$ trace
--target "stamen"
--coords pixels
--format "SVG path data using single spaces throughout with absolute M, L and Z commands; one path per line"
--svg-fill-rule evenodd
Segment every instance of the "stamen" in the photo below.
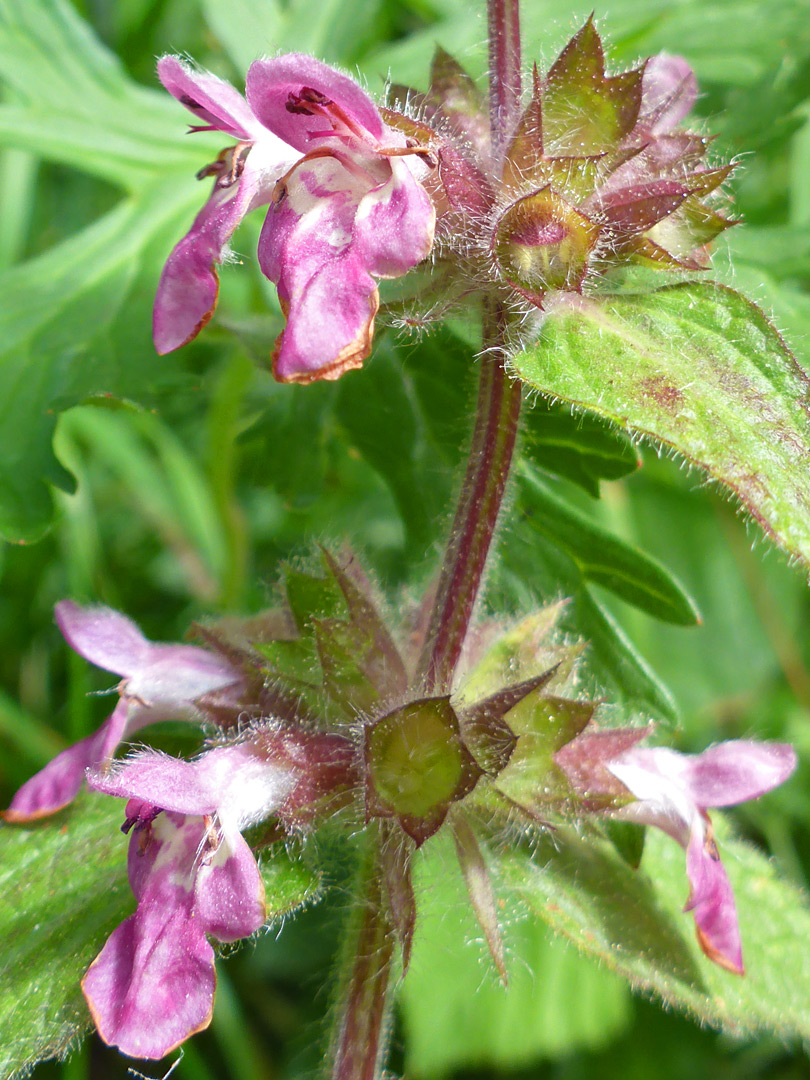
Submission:
M 196 173 L 196 179 L 201 180 L 209 176 L 216 176 L 214 190 L 227 188 L 234 185 L 240 178 L 244 170 L 246 159 L 254 143 L 247 141 L 241 141 L 233 146 L 226 148 L 220 153 L 215 161 L 205 166 Z
M 312 116 L 322 116 L 329 121 L 332 131 L 317 133 L 318 137 L 330 137 L 334 135 L 345 137 L 346 132 L 364 141 L 368 141 L 369 134 L 361 127 L 335 102 L 313 88 L 304 86 L 298 93 L 290 92 L 284 107 L 291 113 Z M 338 131 L 340 127 L 345 128 L 344 132 Z
M 417 143 L 412 137 L 408 137 L 407 145 L 404 147 L 394 147 L 390 148 L 380 147 L 376 148 L 375 152 L 386 157 L 401 157 L 417 155 L 422 157 L 427 165 L 431 168 L 436 168 L 438 164 L 438 159 L 434 151 Z

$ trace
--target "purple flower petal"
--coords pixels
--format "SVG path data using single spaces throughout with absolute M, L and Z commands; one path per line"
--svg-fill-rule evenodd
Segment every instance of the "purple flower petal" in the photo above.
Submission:
M 65 599 L 55 605 L 55 619 L 68 645 L 77 653 L 97 666 L 122 676 L 130 676 L 148 659 L 150 644 L 133 621 L 117 611 L 101 605 L 83 607 Z
M 428 255 L 433 242 L 435 215 L 433 204 L 424 188 L 414 177 L 405 160 L 393 158 L 391 162 L 391 175 L 387 182 L 369 191 L 358 204 L 355 226 L 355 251 L 365 270 L 378 278 L 394 278 L 404 274 Z
M 217 815 L 228 831 L 235 832 L 262 819 L 278 807 L 293 789 L 298 778 L 297 770 L 270 760 L 265 755 L 254 752 L 249 742 L 210 750 L 194 761 L 189 762 L 153 751 L 145 751 L 132 756 L 108 773 L 88 775 L 88 783 L 93 789 L 117 797 L 136 800 L 178 814 L 202 816 Z
M 278 380 L 303 382 L 333 378 L 354 367 L 360 366 L 370 350 L 378 298 L 376 284 L 367 271 L 354 243 L 354 224 L 357 209 L 365 190 L 336 158 L 329 156 L 302 163 L 287 183 L 287 197 L 269 212 L 259 241 L 259 261 L 264 274 L 277 284 L 280 298 L 287 312 L 288 323 L 277 344 L 273 372 Z
M 181 347 L 194 338 L 209 321 L 217 303 L 219 284 L 216 266 L 221 263 L 229 240 L 242 218 L 253 209 L 270 201 L 275 182 L 290 166 L 297 156 L 282 142 L 269 133 L 249 150 L 240 179 L 229 187 L 216 187 L 187 234 L 172 251 L 163 270 L 157 292 L 153 316 L 153 334 L 156 351 L 164 354 Z
M 255 859 L 249 847 L 238 832 L 231 837 L 223 839 L 211 858 L 197 872 L 197 898 L 195 914 L 207 933 L 224 942 L 231 942 L 250 935 L 261 927 L 266 917 L 264 885 Z
M 231 942 L 256 931 L 265 920 L 264 887 L 255 859 L 238 829 L 267 814 L 281 801 L 295 781 L 290 771 L 267 763 L 245 744 L 213 750 L 191 764 L 153 753 L 141 754 L 109 777 L 92 779 L 93 787 L 127 798 L 127 825 L 132 827 L 128 859 L 129 879 L 138 903 L 136 913 L 116 929 L 81 983 L 101 1038 L 132 1056 L 159 1059 L 210 1021 L 215 984 L 214 955 L 205 935 Z M 176 807 L 195 807 L 193 814 L 175 812 Z
M 237 686 L 241 689 L 242 679 L 239 673 L 224 657 L 195 646 L 181 645 L 152 645 L 147 663 L 128 679 L 124 688 L 124 694 L 140 703 L 148 715 L 137 727 L 165 718 L 197 717 L 195 702 L 213 693 Z
M 290 111 L 288 104 L 295 106 L 295 101 L 305 89 L 314 90 L 328 101 L 327 113 L 333 105 L 334 122 L 347 131 L 352 128 L 362 138 L 365 133 L 374 144 L 379 143 L 387 130 L 373 102 L 356 82 L 327 65 L 305 54 L 291 53 L 272 59 L 255 61 L 249 68 L 246 79 L 246 96 L 252 111 L 261 123 L 302 153 L 307 153 L 325 139 L 333 136 L 334 129 L 322 111 Z M 393 138 L 391 145 L 398 145 L 399 140 Z M 339 124 L 342 116 L 348 124 Z
M 122 798 L 140 800 L 166 811 L 187 815 L 203 816 L 214 814 L 217 804 L 217 793 L 207 785 L 196 764 L 153 751 L 146 751 L 132 757 L 108 774 L 90 774 L 87 781 L 90 787 L 105 794 Z
M 240 140 L 253 140 L 261 135 L 262 129 L 244 98 L 231 84 L 207 72 L 197 70 L 176 56 L 166 55 L 158 60 L 157 69 L 158 77 L 166 89 L 201 121 Z
M 742 975 L 744 971 L 738 921 L 732 889 L 710 832 L 698 818 L 693 827 L 687 851 L 687 873 L 691 888 L 690 895 L 685 911 L 693 911 L 699 943 L 708 957 L 731 972 Z
M 81 607 L 68 600 L 56 605 L 56 619 L 68 643 L 84 658 L 127 679 L 119 688 L 122 696 L 112 715 L 97 732 L 64 751 L 19 789 L 4 816 L 9 821 L 30 821 L 57 811 L 74 799 L 89 768 L 104 769 L 114 755 L 119 743 L 149 724 L 169 718 L 199 722 L 204 718 L 196 703 L 216 692 L 237 699 L 244 689 L 242 676 L 224 657 L 195 646 L 150 643 L 131 620 L 107 607 Z
M 126 736 L 128 704 L 122 700 L 108 719 L 96 732 L 63 751 L 23 785 L 16 793 L 9 808 L 0 815 L 8 822 L 31 821 L 54 813 L 72 801 L 78 793 L 88 768 L 99 766 L 112 758 L 119 743 Z
M 142 834 L 132 835 L 130 863 L 142 861 L 142 868 L 130 876 L 138 899 L 137 911 L 115 930 L 84 977 L 81 985 L 101 1039 L 130 1056 L 151 1059 L 161 1058 L 210 1022 L 215 986 L 214 955 L 200 922 L 194 916 L 194 866 L 205 829 L 202 819 L 172 819 L 165 816 L 154 821 L 146 850 L 140 849 Z
M 757 798 L 785 781 L 796 767 L 796 753 L 789 744 L 735 740 L 719 744 L 689 759 L 689 767 L 686 777 L 690 792 L 696 804 L 701 807 L 724 807 Z

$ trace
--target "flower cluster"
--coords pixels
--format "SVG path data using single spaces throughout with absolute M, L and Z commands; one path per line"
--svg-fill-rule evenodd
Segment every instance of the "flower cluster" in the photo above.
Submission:
M 322 573 L 287 572 L 282 606 L 263 619 L 205 627 L 207 647 L 149 644 L 130 620 L 110 610 L 60 603 L 56 614 L 67 640 L 83 655 L 124 675 L 120 704 L 99 732 L 61 754 L 19 791 L 6 817 L 19 821 L 53 812 L 74 796 L 85 774 L 91 789 L 126 801 L 124 831 L 130 833 L 128 870 L 137 910 L 114 931 L 81 983 L 101 1038 L 133 1057 L 160 1058 L 210 1021 L 215 986 L 214 953 L 210 940 L 227 943 L 251 935 L 265 923 L 264 891 L 256 860 L 242 832 L 271 817 L 276 838 L 306 830 L 336 814 L 352 833 L 365 824 L 383 836 L 381 871 L 387 914 L 407 965 L 418 914 L 411 882 L 412 853 L 445 826 L 451 831 L 470 899 L 499 971 L 506 973 L 497 902 L 476 833 L 481 810 L 513 824 L 518 813 L 528 826 L 589 814 L 607 815 L 663 829 L 686 848 L 690 901 L 703 951 L 723 967 L 742 974 L 742 955 L 733 894 L 716 850 L 707 809 L 755 798 L 786 780 L 796 764 L 792 748 L 774 743 L 728 742 L 691 757 L 665 748 L 638 748 L 649 727 L 601 730 L 594 725 L 595 703 L 566 697 L 574 651 L 567 645 L 550 650 L 534 645 L 519 658 L 499 639 L 487 649 L 474 645 L 450 694 L 426 696 L 410 673 L 423 643 L 411 634 L 404 650 L 383 622 L 374 592 L 355 562 L 323 554 Z M 215 724 L 219 738 L 190 763 L 147 749 L 113 762 L 115 747 L 148 721 L 183 718 Z M 526 677 L 498 688 L 503 669 Z
M 711 961 L 742 975 L 742 949 L 733 895 L 714 840 L 708 809 L 756 798 L 785 781 L 796 765 L 789 745 L 728 741 L 694 756 L 639 745 L 652 728 L 599 729 L 595 703 L 572 695 L 576 648 L 542 649 L 536 643 L 519 659 L 501 642 L 476 656 L 485 634 L 457 638 L 464 663 L 436 689 L 419 666 L 429 626 L 389 629 L 371 585 L 353 560 L 323 552 L 319 572 L 287 571 L 280 607 L 259 619 L 200 628 L 205 646 L 150 643 L 129 619 L 107 608 L 60 602 L 55 615 L 67 643 L 89 661 L 121 677 L 115 709 L 99 730 L 63 752 L 17 792 L 4 818 L 20 823 L 55 813 L 72 800 L 85 780 L 98 793 L 126 800 L 123 814 L 135 911 L 113 932 L 81 983 L 101 1038 L 133 1057 L 160 1058 L 210 1022 L 215 988 L 215 942 L 232 942 L 257 932 L 267 920 L 262 879 L 246 832 L 270 818 L 269 843 L 305 833 L 327 817 L 373 836 L 383 935 L 395 931 L 406 970 L 418 913 L 410 876 L 413 853 L 442 829 L 451 831 L 470 899 L 498 969 L 506 974 L 496 898 L 475 830 L 482 811 L 492 824 L 530 829 L 596 814 L 660 828 L 685 848 L 689 898 L 701 946 Z M 214 178 L 212 195 L 166 262 L 154 307 L 154 338 L 160 354 L 183 346 L 208 322 L 218 298 L 217 267 L 238 224 L 254 207 L 268 207 L 257 252 L 262 271 L 276 286 L 287 323 L 274 348 L 273 369 L 282 382 L 333 379 L 358 366 L 370 352 L 380 279 L 400 277 L 430 254 L 438 217 L 436 260 L 450 295 L 472 290 L 535 309 L 589 288 L 611 267 L 638 264 L 687 271 L 703 266 L 705 245 L 730 223 L 703 200 L 718 189 L 730 170 L 705 166 L 706 139 L 675 131 L 695 100 L 695 77 L 682 59 L 658 56 L 633 71 L 608 77 L 594 21 L 588 20 L 542 79 L 536 72 L 530 100 L 505 138 L 493 141 L 476 88 L 451 57 L 438 53 L 428 94 L 405 93 L 411 115 L 378 109 L 356 82 L 310 57 L 293 54 L 251 64 L 244 97 L 228 84 L 169 55 L 157 64 L 163 86 L 196 117 L 193 131 L 218 130 L 236 141 L 199 175 Z M 198 758 L 186 762 L 146 749 L 115 762 L 117 748 L 150 723 L 177 719 L 206 726 L 213 737 Z

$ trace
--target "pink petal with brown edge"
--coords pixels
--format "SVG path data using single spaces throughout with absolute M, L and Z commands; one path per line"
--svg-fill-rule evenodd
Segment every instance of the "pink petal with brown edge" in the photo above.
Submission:
M 302 163 L 286 182 L 287 196 L 268 213 L 259 242 L 259 263 L 266 276 L 276 283 L 288 323 L 276 346 L 273 362 L 274 375 L 281 381 L 309 382 L 320 379 L 335 379 L 351 367 L 359 367 L 372 348 L 373 322 L 379 302 L 376 283 L 365 268 L 355 242 L 355 219 L 358 206 L 365 193 L 365 185 L 336 158 L 329 156 Z
M 733 892 L 712 837 L 710 826 L 697 819 L 692 829 L 686 857 L 687 874 L 690 884 L 690 896 L 684 910 L 693 912 L 699 942 L 705 954 L 713 961 L 732 973 L 743 975 L 744 971 L 739 926 Z
M 82 980 L 82 989 L 101 1039 L 129 1056 L 154 1060 L 165 1056 L 191 1035 L 210 1024 L 216 980 L 213 950 L 206 939 L 203 926 L 194 916 L 193 868 L 205 830 L 203 820 L 177 817 L 157 819 L 145 849 L 141 845 L 141 836 L 134 833 L 129 848 L 139 863 L 138 909 L 115 930 Z
M 158 287 L 153 314 L 153 335 L 156 351 L 162 355 L 179 348 L 191 341 L 209 321 L 217 304 L 219 288 L 217 266 L 222 262 L 229 240 L 244 216 L 252 210 L 270 201 L 275 183 L 298 157 L 287 145 L 268 133 L 266 137 L 249 150 L 239 182 L 227 187 L 217 186 L 183 239 L 175 246 L 164 267 Z
M 128 706 L 126 701 L 121 700 L 107 721 L 95 732 L 64 750 L 19 788 L 7 810 L 0 812 L 0 817 L 7 821 L 16 823 L 36 820 L 51 815 L 69 804 L 79 792 L 88 770 L 108 762 L 113 756 L 120 742 L 126 737 Z

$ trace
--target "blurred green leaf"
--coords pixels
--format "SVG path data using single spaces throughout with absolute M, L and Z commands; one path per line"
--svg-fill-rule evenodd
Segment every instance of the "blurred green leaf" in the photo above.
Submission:
M 165 424 L 151 414 L 94 405 L 73 409 L 65 418 L 65 427 L 69 436 L 81 441 L 97 464 L 107 466 L 134 511 L 144 518 L 148 528 L 158 532 L 167 546 L 175 552 L 188 580 L 190 592 L 214 604 L 220 598 L 226 568 L 227 552 L 220 519 L 216 511 L 213 494 L 197 461 Z
M 629 1020 L 629 1002 L 619 979 L 578 956 L 576 951 L 551 937 L 539 919 L 527 918 L 520 902 L 503 887 L 495 865 L 494 883 L 507 953 L 508 990 L 500 983 L 473 913 L 454 856 L 442 837 L 436 837 L 418 853 L 414 883 L 419 913 L 411 963 L 399 994 L 407 1040 L 406 1063 L 409 1077 L 436 1077 L 464 1067 L 514 1068 L 532 1064 L 539 1058 L 567 1055 L 578 1049 L 598 1047 L 615 1038 Z
M 258 7 L 249 0 L 202 0 L 206 21 L 225 47 L 238 71 L 244 73 L 251 62 L 262 56 L 279 52 L 297 51 L 312 54 L 331 63 L 346 62 L 360 51 L 359 47 L 380 17 L 381 0 L 323 0 L 315 8 L 306 0 L 289 0 L 285 3 L 270 0 Z
M 514 852 L 499 858 L 505 887 L 522 898 L 533 912 L 587 954 L 626 978 L 638 990 L 655 993 L 666 1005 L 684 1010 L 697 1019 L 741 1036 L 770 1031 L 784 1038 L 807 1038 L 810 1033 L 810 960 L 806 951 L 810 935 L 810 910 L 801 892 L 781 878 L 769 860 L 744 843 L 727 838 L 721 827 L 719 848 L 736 896 L 746 968 L 745 978 L 730 974 L 704 957 L 695 938 L 692 916 L 681 909 L 688 892 L 683 851 L 671 839 L 654 830 L 649 830 L 639 873 L 632 870 L 607 842 L 587 841 L 571 832 L 561 831 L 551 840 L 543 839 L 531 857 Z
M 159 175 L 176 168 L 194 172 L 194 162 L 205 153 L 205 145 L 218 145 L 206 136 L 196 146 L 183 141 L 184 111 L 163 92 L 139 86 L 129 78 L 119 60 L 103 46 L 66 0 L 0 0 L 0 81 L 13 88 L 18 103 L 0 106 L 0 135 L 8 145 L 37 150 L 38 154 L 96 174 L 131 191 L 142 189 Z
M 155 189 L 146 198 L 122 203 L 99 222 L 38 257 L 0 275 L 0 289 L 5 299 L 0 323 L 0 535 L 19 541 L 37 540 L 49 526 L 53 512 L 48 483 L 70 490 L 72 481 L 54 457 L 51 441 L 58 413 L 93 393 L 136 397 L 143 401 L 176 375 L 156 356 L 149 340 L 148 308 L 141 290 L 137 306 L 127 304 L 144 262 L 154 267 L 156 245 L 162 248 L 163 237 L 177 233 L 190 212 L 187 188 L 169 183 Z M 139 347 L 146 353 L 147 364 L 137 368 L 131 363 Z
M 568 554 L 577 566 L 584 579 L 603 586 L 627 602 L 663 621 L 683 626 L 695 625 L 700 619 L 694 603 L 674 576 L 655 560 L 598 525 L 568 503 L 537 476 L 530 466 L 521 469 L 522 487 L 521 504 L 531 525 Z
M 460 459 L 466 437 L 467 396 L 473 372 L 472 352 L 454 335 L 441 329 L 422 341 L 405 355 L 389 346 L 378 351 L 361 379 L 341 381 L 336 412 L 352 444 L 390 486 L 406 531 L 410 550 L 421 555 L 435 542 L 438 523 L 443 525 L 454 483 L 454 467 Z
M 760 309 L 727 287 L 688 283 L 662 288 L 651 294 L 582 299 L 559 307 L 546 318 L 538 341 L 513 359 L 515 369 L 532 387 L 593 410 L 635 433 L 649 435 L 672 448 L 728 487 L 773 540 L 791 554 L 810 564 L 810 506 L 806 468 L 810 446 L 810 423 L 807 398 L 810 381 Z

